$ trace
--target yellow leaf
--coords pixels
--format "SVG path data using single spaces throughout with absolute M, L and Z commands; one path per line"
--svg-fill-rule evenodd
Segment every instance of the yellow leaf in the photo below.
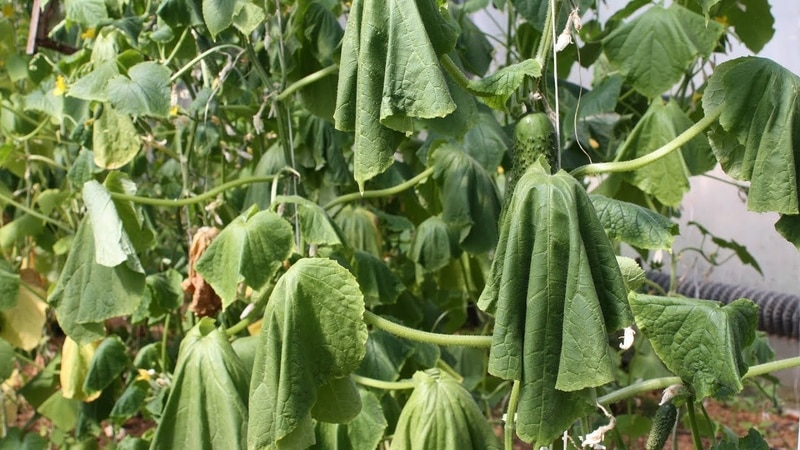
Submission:
M 66 91 L 66 83 L 64 78 L 62 75 L 58 75 L 58 76 L 55 83 L 55 87 L 53 91 L 53 95 L 56 96 L 62 96 Z
M 69 399 L 74 399 L 86 402 L 90 402 L 96 399 L 100 396 L 101 392 L 97 392 L 89 394 L 83 391 L 83 386 L 90 367 L 91 362 L 99 342 L 92 343 L 81 347 L 71 338 L 67 337 L 62 348 L 62 359 L 60 375 L 60 379 L 63 397 Z
M 46 321 L 46 313 L 47 305 L 42 299 L 46 297 L 45 290 L 37 273 L 31 269 L 21 269 L 20 274 L 20 285 L 17 305 L 12 308 L 0 312 L 0 338 L 4 339 L 13 346 L 28 351 L 32 350 L 37 347 L 42 337 L 42 330 Z
M 14 7 L 12 3 L 9 3 L 2 6 L 2 15 L 5 17 L 12 17 L 14 12 Z

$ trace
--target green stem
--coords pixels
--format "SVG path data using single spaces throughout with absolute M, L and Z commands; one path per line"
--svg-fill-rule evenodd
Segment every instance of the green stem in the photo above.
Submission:
M 218 52 L 228 48 L 236 49 L 242 51 L 244 50 L 240 46 L 232 44 L 223 44 L 211 48 L 203 52 L 193 59 L 179 70 L 173 74 L 170 79 L 170 83 L 177 81 L 184 73 L 190 71 L 194 66 L 196 64 L 207 56 L 216 52 Z
M 692 436 L 694 444 L 696 450 L 702 450 L 703 448 L 699 428 L 697 422 L 696 414 L 694 406 L 694 399 L 692 396 L 687 403 L 687 408 Z
M 4 194 L 0 192 L 0 203 L 6 203 L 12 205 L 18 209 L 30 215 L 53 225 L 69 233 L 73 232 L 72 228 L 60 221 L 53 219 L 30 208 L 16 201 L 10 197 L 5 196 Z
M 643 381 L 626 387 L 610 393 L 598 399 L 598 403 L 605 405 L 611 404 L 634 396 L 641 393 L 665 388 L 672 385 L 681 383 L 683 381 L 678 377 L 662 377 Z M 778 371 L 800 366 L 800 356 L 770 362 L 750 367 L 749 371 L 741 378 L 745 379 L 759 376 Z
M 186 27 L 183 32 L 175 46 L 170 54 L 163 63 L 164 66 L 168 66 L 176 56 L 184 41 L 186 37 L 189 33 L 190 27 Z
M 551 30 L 553 26 L 554 16 L 554 12 L 549 1 L 543 29 L 542 36 L 540 39 L 534 59 L 539 63 L 540 67 L 544 68 L 553 44 L 552 32 Z
M 165 320 L 164 325 L 164 329 L 162 337 L 161 358 L 161 367 L 164 373 L 168 372 L 167 357 L 167 346 L 169 333 L 169 329 L 170 321 L 172 314 L 167 314 Z
M 324 209 L 329 209 L 339 204 L 361 199 L 383 197 L 398 194 L 405 190 L 410 188 L 423 181 L 434 173 L 434 167 L 429 167 L 418 175 L 402 183 L 390 188 L 372 191 L 365 191 L 362 193 L 356 192 L 340 196 L 334 199 L 324 206 Z
M 506 414 L 506 421 L 504 433 L 504 446 L 505 450 L 513 450 L 513 439 L 515 434 L 516 422 L 516 413 L 518 405 L 521 381 L 515 380 L 512 387 Z
M 161 199 L 131 195 L 114 192 L 110 192 L 111 197 L 117 200 L 130 201 L 137 204 L 149 205 L 165 207 L 182 207 L 202 202 L 210 199 L 225 191 L 242 185 L 271 182 L 279 175 L 270 175 L 272 176 L 250 177 L 246 177 L 231 181 L 191 198 L 173 199 Z
M 334 64 L 324 68 L 310 74 L 300 79 L 288 86 L 281 93 L 277 95 L 276 100 L 278 101 L 282 101 L 286 99 L 297 91 L 306 86 L 314 83 L 336 73 L 339 69 L 338 65 Z
M 417 386 L 413 381 L 409 380 L 405 381 L 394 381 L 394 382 L 379 380 L 362 376 L 355 374 L 349 374 L 352 380 L 361 385 L 374 388 L 386 390 L 402 390 L 413 389 Z
M 577 168 L 570 173 L 577 178 L 588 175 L 606 173 L 626 172 L 639 169 L 664 157 L 671 153 L 690 141 L 715 122 L 721 114 L 723 108 L 719 107 L 689 128 L 667 144 L 648 154 L 632 160 L 624 161 L 588 164 Z
M 363 317 L 365 323 L 369 324 L 400 337 L 406 338 L 414 341 L 446 346 L 461 346 L 481 348 L 487 348 L 491 347 L 492 341 L 492 336 L 466 335 L 454 335 L 435 333 L 422 331 L 411 328 L 392 322 L 377 315 L 369 311 L 365 311 Z

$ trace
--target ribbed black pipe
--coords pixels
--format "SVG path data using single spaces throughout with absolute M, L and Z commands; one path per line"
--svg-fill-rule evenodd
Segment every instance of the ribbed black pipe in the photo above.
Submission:
M 677 286 L 677 292 L 687 297 L 720 301 L 726 304 L 740 298 L 747 298 L 759 306 L 758 329 L 773 335 L 800 340 L 800 296 L 791 294 L 763 290 L 716 282 L 701 282 L 694 280 L 684 280 Z M 647 273 L 648 279 L 655 282 L 665 290 L 669 289 L 670 278 L 667 273 L 651 271 Z

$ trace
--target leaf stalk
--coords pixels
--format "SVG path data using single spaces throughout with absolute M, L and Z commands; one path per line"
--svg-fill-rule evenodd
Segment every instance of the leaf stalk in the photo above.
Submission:
M 404 326 L 383 318 L 369 311 L 365 311 L 363 316 L 364 322 L 375 327 L 383 330 L 400 337 L 406 338 L 414 341 L 446 346 L 462 346 L 480 348 L 487 348 L 491 347 L 492 341 L 492 336 L 468 335 L 455 335 L 427 332 Z
M 429 167 L 418 175 L 404 182 L 393 187 L 379 190 L 349 193 L 338 197 L 326 204 L 323 208 L 327 210 L 337 205 L 360 199 L 376 198 L 399 194 L 403 191 L 412 187 L 422 182 L 430 176 L 434 174 L 434 167 Z
M 165 207 L 181 207 L 191 205 L 212 199 L 221 193 L 239 186 L 250 184 L 271 182 L 280 175 L 265 176 L 246 177 L 231 181 L 191 198 L 173 199 L 162 199 L 140 196 L 124 194 L 116 192 L 110 192 L 111 199 L 126 201 L 130 201 L 137 204 Z

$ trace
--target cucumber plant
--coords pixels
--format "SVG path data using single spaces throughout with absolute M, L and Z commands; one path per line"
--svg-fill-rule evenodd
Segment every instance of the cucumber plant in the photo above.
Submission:
M 635 247 L 646 261 L 653 251 L 669 251 L 679 230 L 673 220 L 692 177 L 720 165 L 730 176 L 749 183 L 748 208 L 781 214 L 775 230 L 800 247 L 796 128 L 800 78 L 771 60 L 754 57 L 719 62 L 733 39 L 757 53 L 772 36 L 772 18 L 766 0 L 631 2 L 608 17 L 595 1 L 307 0 L 71 0 L 28 3 L 0 0 L 0 202 L 4 206 L 0 236 L 0 370 L 6 382 L 4 415 L 0 443 L 37 448 L 108 445 L 124 448 L 416 449 L 513 448 L 515 437 L 542 447 L 560 440 L 581 448 L 625 443 L 624 416 L 652 420 L 626 399 L 681 383 L 696 447 L 707 437 L 720 446 L 763 441 L 754 429 L 746 437 L 714 436 L 697 425 L 703 398 L 737 395 L 749 379 L 800 364 L 800 357 L 770 362 L 756 337 L 757 307 L 746 298 L 724 305 L 649 291 L 639 264 L 618 255 L 621 242 Z M 659 448 L 678 411 L 669 405 L 655 417 L 652 448 Z M 501 37 L 487 35 L 474 21 L 478 11 L 507 17 Z M 563 79 L 577 62 L 595 71 L 590 87 Z M 658 366 L 639 381 L 626 365 L 632 354 Z

